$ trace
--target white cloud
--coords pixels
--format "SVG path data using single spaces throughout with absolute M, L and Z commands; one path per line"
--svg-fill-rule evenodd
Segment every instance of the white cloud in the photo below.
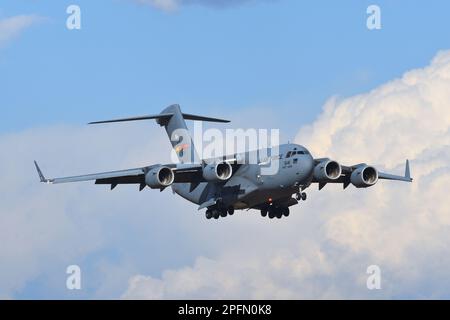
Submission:
M 153 122 L 136 122 L 127 124 L 96 126 L 53 126 L 0 135 L 0 150 L 8 150 L 0 158 L 2 173 L 0 212 L 0 260 L 2 264 L 0 275 L 0 297 L 29 298 L 30 292 L 36 292 L 31 297 L 44 298 L 63 298 L 82 297 L 113 298 L 118 297 L 126 290 L 129 278 L 134 274 L 151 271 L 157 273 L 169 266 L 179 266 L 194 260 L 197 255 L 208 255 L 217 250 L 223 245 L 219 239 L 228 239 L 226 243 L 232 243 L 234 233 L 242 233 L 246 224 L 239 223 L 239 219 L 228 220 L 228 231 L 223 234 L 224 223 L 213 225 L 197 212 L 197 207 L 174 195 L 168 190 L 162 193 L 148 189 L 138 193 L 137 186 L 118 186 L 112 193 L 107 186 L 96 186 L 92 182 L 62 185 L 46 185 L 40 183 L 32 161 L 37 160 L 47 178 L 143 166 L 149 164 L 170 162 L 170 144 L 165 132 Z M 70 264 L 78 264 L 82 269 L 84 290 L 78 294 L 65 289 L 65 268 Z
M 0 149 L 5 151 L 0 158 L 2 173 L 0 212 L 0 297 L 20 297 L 27 286 L 39 281 L 38 290 L 42 290 L 40 297 L 71 297 L 71 292 L 65 291 L 65 267 L 70 264 L 79 264 L 82 268 L 85 280 L 84 285 L 100 297 L 115 297 L 124 291 L 128 277 L 137 270 L 135 265 L 147 257 L 129 249 L 129 245 L 136 248 L 136 242 L 128 240 L 138 236 L 141 245 L 146 247 L 147 253 L 155 249 L 152 238 L 155 228 L 163 227 L 169 229 L 173 224 L 173 219 L 183 221 L 179 208 L 179 203 L 170 192 L 153 192 L 148 189 L 138 193 L 138 186 L 119 186 L 112 192 L 105 186 L 97 186 L 91 183 L 52 186 L 39 183 L 33 164 L 34 159 L 38 160 L 45 174 L 49 177 L 121 169 L 168 161 L 171 147 L 164 133 L 155 125 L 134 123 L 127 126 L 99 126 L 75 127 L 63 126 L 35 129 L 19 133 L 0 135 Z M 156 237 L 161 241 L 178 240 L 168 234 Z M 113 253 L 121 258 L 111 260 L 106 258 Z M 92 256 L 97 256 L 91 264 L 85 261 Z M 164 253 L 159 253 L 160 259 L 165 261 Z M 165 204 L 170 202 L 170 206 L 166 208 Z
M 402 173 L 405 158 L 411 159 L 413 183 L 382 181 L 372 188 L 362 190 L 351 187 L 343 191 L 342 186 L 328 185 L 320 192 L 311 190 L 308 201 L 295 208 L 288 219 L 272 221 L 247 214 L 238 215 L 220 224 L 220 228 L 211 223 L 211 242 L 216 242 L 214 253 L 198 257 L 192 266 L 166 269 L 160 276 L 136 275 L 130 279 L 128 290 L 123 294 L 123 298 L 374 298 L 450 298 L 450 248 L 450 202 L 447 191 L 450 179 L 450 51 L 439 53 L 427 67 L 410 71 L 401 77 L 364 94 L 344 99 L 332 98 L 325 104 L 324 111 L 315 122 L 299 131 L 296 141 L 305 145 L 318 157 L 329 156 L 345 164 L 364 162 L 384 166 L 385 171 Z M 366 267 L 373 264 L 380 265 L 382 272 L 382 291 L 370 291 L 366 289 Z M 227 224 L 231 219 L 234 226 Z
M 33 24 L 43 19 L 36 15 L 18 15 L 8 18 L 0 19 L 0 47 L 4 45 L 11 40 L 19 35 L 24 30 L 29 27 Z
M 450 99 L 450 52 L 441 52 L 427 68 L 415 70 L 366 94 L 344 99 L 332 98 L 326 104 L 323 114 L 311 125 L 300 130 L 297 140 L 310 148 L 317 157 L 328 155 L 346 164 L 362 162 L 385 165 L 389 171 L 402 172 L 405 158 L 410 157 L 414 184 L 383 181 L 368 190 L 349 189 L 342 191 L 340 186 L 328 186 L 320 192 L 310 191 L 309 200 L 295 208 L 288 219 L 271 221 L 251 212 L 238 212 L 231 218 L 209 222 L 196 212 L 196 207 L 167 191 L 162 193 L 148 190 L 139 194 L 134 186 L 120 187 L 110 193 L 105 186 L 82 184 L 50 186 L 40 185 L 31 160 L 38 159 L 45 174 L 52 176 L 109 170 L 169 161 L 169 144 L 164 132 L 157 126 L 148 123 L 97 127 L 51 127 L 0 136 L 0 150 L 9 150 L 0 157 L 2 172 L 0 212 L 0 297 L 21 297 L 26 287 L 37 283 L 42 293 L 40 297 L 72 297 L 64 288 L 65 265 L 80 264 L 87 278 L 84 284 L 98 298 L 118 297 L 122 293 L 124 298 L 269 298 L 450 297 L 450 252 L 446 245 L 450 239 L 449 201 L 446 190 L 450 182 L 450 116 L 447 104 Z M 382 290 L 374 292 L 365 288 L 367 265 L 378 264 L 382 270 Z
M 151 5 L 159 9 L 161 9 L 167 11 L 171 11 L 179 7 L 179 1 L 177 0 L 135 0 L 139 3 L 144 4 Z
M 179 8 L 180 6 L 189 5 L 200 5 L 210 7 L 221 8 L 251 2 L 262 1 L 260 0 L 133 0 L 139 3 L 149 5 L 167 11 L 172 11 Z M 261 0 L 265 2 L 269 0 Z

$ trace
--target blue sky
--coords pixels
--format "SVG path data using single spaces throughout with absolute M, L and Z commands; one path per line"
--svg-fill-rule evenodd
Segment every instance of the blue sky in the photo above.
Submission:
M 445 1 L 434 1 L 430 4 L 422 1 L 377 1 L 382 10 L 382 31 L 369 31 L 366 27 L 366 11 L 369 1 L 265 1 L 232 6 L 222 9 L 188 4 L 175 12 L 168 12 L 127 0 L 115 1 L 75 1 L 82 8 L 82 31 L 70 31 L 65 28 L 66 7 L 74 1 L 7 1 L 2 1 L 0 15 L 6 17 L 21 14 L 36 14 L 46 18 L 31 27 L 0 52 L 0 85 L 3 89 L 0 101 L 4 112 L 0 121 L 0 132 L 12 132 L 35 126 L 63 123 L 82 124 L 88 121 L 124 115 L 154 113 L 175 101 L 191 112 L 216 113 L 233 118 L 232 112 L 247 107 L 278 108 L 286 113 L 274 127 L 285 127 L 289 135 L 294 134 L 290 129 L 314 119 L 326 99 L 333 95 L 346 96 L 362 92 L 397 76 L 410 68 L 426 64 L 437 51 L 447 45 L 442 40 L 450 38 L 447 15 L 450 5 Z M 283 123 L 286 118 L 295 120 L 288 124 Z
M 293 289 L 293 298 L 312 291 L 311 297 L 392 297 L 450 297 L 444 278 L 448 279 L 449 259 L 437 265 L 427 263 L 450 255 L 439 246 L 421 247 L 434 237 L 444 244 L 448 239 L 447 220 L 442 207 L 446 198 L 431 167 L 446 173 L 442 159 L 450 159 L 449 148 L 438 149 L 447 125 L 422 129 L 419 124 L 428 116 L 437 123 L 448 118 L 437 94 L 425 95 L 439 116 L 417 112 L 415 95 L 398 101 L 408 103 L 378 131 L 351 127 L 360 119 L 350 123 L 350 137 L 334 131 L 336 123 L 321 111 L 331 96 L 340 97 L 332 105 L 337 108 L 357 95 L 368 93 L 413 69 L 428 66 L 439 50 L 450 49 L 450 1 L 308 1 L 286 0 L 239 1 L 229 6 L 211 6 L 200 0 L 195 4 L 181 4 L 176 10 L 168 11 L 132 0 L 56 1 L 3 0 L 0 5 L 0 21 L 20 15 L 33 15 L 33 23 L 4 43 L 0 34 L 0 150 L 9 150 L 0 156 L 0 165 L 4 170 L 0 192 L 5 197 L 0 203 L 0 242 L 7 245 L 0 249 L 0 298 L 117 298 L 132 289 L 127 285 L 135 274 L 150 277 L 136 282 L 146 287 L 168 287 L 165 297 L 173 298 L 169 289 L 185 271 L 193 278 L 205 270 L 212 271 L 201 290 L 186 293 L 183 297 L 220 297 L 223 288 L 214 282 L 232 269 L 244 289 L 226 297 L 256 297 L 249 291 L 259 280 L 257 270 L 249 275 L 234 262 L 237 256 L 244 266 L 261 263 L 262 278 L 276 288 L 262 297 L 285 297 L 283 289 L 297 284 L 292 263 L 317 272 Z M 86 127 L 86 122 L 123 116 L 157 113 L 171 103 L 179 103 L 186 112 L 232 119 L 231 127 L 256 126 L 281 129 L 283 139 L 293 139 L 305 125 L 320 124 L 300 131 L 313 150 L 334 153 L 339 157 L 402 166 L 405 156 L 411 159 L 418 188 L 413 190 L 414 199 L 425 199 L 424 204 L 411 201 L 407 191 L 388 187 L 363 195 L 351 190 L 341 197 L 328 187 L 286 221 L 271 225 L 253 216 L 236 215 L 220 224 L 209 224 L 197 208 L 168 192 L 138 192 L 132 187 L 119 187 L 113 192 L 89 183 L 46 188 L 38 183 L 32 160 L 41 160 L 43 169 L 52 176 L 118 169 L 169 160 L 163 150 L 170 150 L 166 135 L 153 123 L 136 123 L 120 126 Z M 381 294 L 367 292 L 358 286 L 368 264 L 376 262 L 382 261 L 390 282 Z M 80 292 L 68 292 L 65 287 L 65 269 L 70 263 L 82 266 L 84 289 Z M 383 29 L 370 32 L 366 27 L 366 7 L 373 2 L 381 7 Z M 71 4 L 80 5 L 82 12 L 82 30 L 66 30 L 66 7 Z M 278 254 L 299 258 L 280 267 L 287 277 L 280 277 L 279 269 L 266 271 L 267 261 L 279 261 Z M 364 135 L 377 147 L 389 141 L 390 150 L 353 146 L 351 139 Z M 412 284 L 408 283 L 407 263 L 418 262 L 418 274 L 432 274 L 432 279 L 420 278 Z M 408 147 L 419 138 L 409 133 L 415 120 L 427 142 L 433 141 L 434 146 Z M 381 227 L 362 236 L 352 228 L 359 223 L 363 219 L 361 230 L 367 225 Z M 431 149 L 440 158 L 421 163 L 419 153 Z M 379 230 L 393 230 L 380 241 L 364 241 Z M 399 220 L 400 212 L 410 224 L 416 223 L 422 228 L 403 229 L 405 222 Z M 377 97 L 370 102 L 380 109 L 391 102 Z M 423 224 L 423 211 L 438 225 Z M 335 148 L 324 147 L 322 136 L 334 142 Z M 324 260 L 334 272 L 330 274 L 321 269 Z M 407 256 L 406 251 L 416 246 L 423 250 Z M 445 58 L 431 67 L 445 69 Z M 395 132 L 398 117 L 403 136 Z M 430 173 L 420 185 L 421 171 Z M 350 231 L 341 238 L 339 230 Z M 379 247 L 394 250 L 381 253 Z M 315 290 L 305 291 L 304 286 L 312 286 Z M 410 233 L 418 236 L 397 238 Z M 334 295 L 336 286 L 343 289 Z M 397 262 L 403 256 L 401 268 Z M 277 285 L 282 284 L 278 296 Z

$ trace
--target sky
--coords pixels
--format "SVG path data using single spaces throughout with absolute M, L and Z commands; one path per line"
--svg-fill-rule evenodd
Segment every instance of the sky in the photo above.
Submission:
M 0 164 L 4 171 L 0 188 L 0 297 L 22 299 L 143 298 L 449 298 L 449 229 L 448 200 L 444 191 L 450 179 L 450 115 L 448 110 L 450 73 L 450 23 L 447 18 L 450 7 L 448 1 L 375 1 L 381 9 L 382 29 L 367 30 L 367 7 L 374 1 L 329 1 L 257 0 L 239 1 L 125 0 L 77 1 L 5 0 L 0 5 L 0 149 Z M 32 161 L 38 159 L 45 174 L 56 176 L 114 170 L 170 161 L 170 145 L 163 131 L 152 122 L 93 127 L 84 125 L 89 121 L 156 113 L 172 103 L 179 103 L 185 112 L 232 119 L 227 128 L 279 128 L 282 139 L 303 143 L 316 156 L 330 156 L 345 164 L 368 162 L 394 173 L 402 172 L 405 158 L 410 158 L 414 184 L 408 185 L 384 182 L 366 190 L 327 187 L 320 192 L 311 189 L 308 201 L 294 209 L 289 219 L 270 221 L 248 211 L 216 223 L 208 220 L 192 205 L 169 192 L 139 191 L 131 186 L 118 187 L 111 193 L 108 188 L 87 183 L 59 186 L 39 185 Z M 368 291 L 365 285 L 367 265 L 379 264 L 384 278 L 382 290 Z M 82 271 L 83 290 L 66 290 L 66 266 L 78 264 Z M 76 3 L 81 9 L 81 30 L 66 29 L 67 7 Z

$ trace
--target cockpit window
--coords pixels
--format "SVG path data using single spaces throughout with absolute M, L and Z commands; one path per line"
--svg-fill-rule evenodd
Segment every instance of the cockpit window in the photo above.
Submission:
M 301 150 L 297 151 L 293 150 L 295 151 L 291 151 L 287 152 L 286 157 L 286 158 L 290 158 L 291 156 L 298 155 L 304 155 L 309 154 L 309 152 L 305 150 Z

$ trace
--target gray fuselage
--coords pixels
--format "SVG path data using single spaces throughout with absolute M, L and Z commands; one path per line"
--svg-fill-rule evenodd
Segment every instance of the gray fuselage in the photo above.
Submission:
M 283 144 L 276 148 L 251 151 L 233 156 L 241 160 L 233 167 L 235 171 L 229 180 L 222 182 L 202 182 L 192 190 L 191 183 L 177 183 L 172 185 L 173 191 L 182 197 L 196 204 L 201 204 L 211 199 L 221 199 L 222 205 L 231 206 L 237 209 L 242 209 L 260 207 L 269 202 L 278 203 L 291 200 L 292 194 L 298 192 L 300 188 L 306 188 L 311 182 L 313 176 L 314 160 L 308 150 L 302 146 L 295 144 Z

